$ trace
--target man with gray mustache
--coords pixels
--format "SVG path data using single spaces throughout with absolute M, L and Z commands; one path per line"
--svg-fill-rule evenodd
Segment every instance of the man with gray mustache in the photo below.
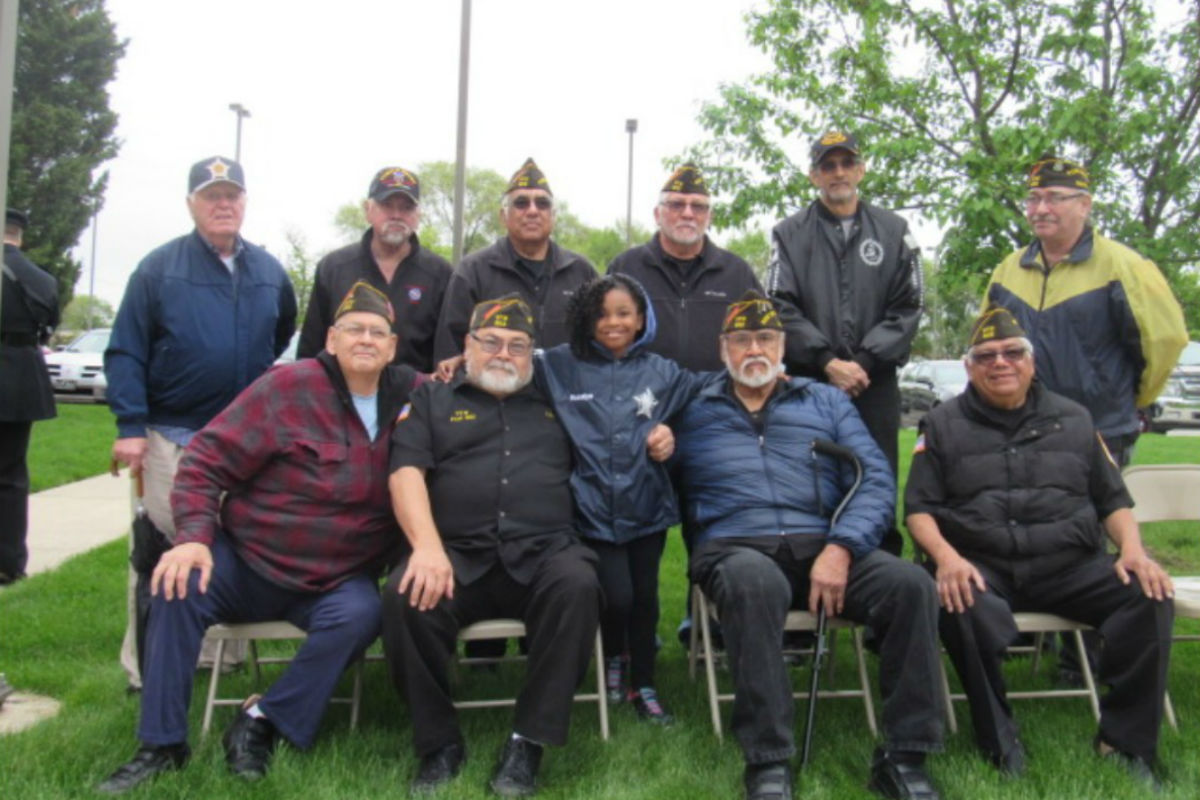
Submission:
M 727 310 L 719 348 L 729 376 L 706 386 L 675 420 L 676 452 L 686 504 L 682 512 L 697 533 L 689 563 L 690 577 L 715 604 L 721 622 L 735 688 L 732 728 L 743 751 L 747 800 L 780 800 L 791 797 L 795 725 L 791 683 L 781 646 L 784 621 L 789 608 L 824 609 L 830 615 L 872 625 L 879 637 L 884 740 L 873 757 L 870 788 L 884 797 L 935 800 L 939 796 L 924 769 L 925 754 L 941 749 L 943 700 L 938 681 L 936 584 L 919 567 L 879 549 L 883 534 L 893 523 L 894 478 L 887 460 L 843 390 L 802 376 L 781 381 L 786 343 L 781 319 L 770 301 L 752 290 Z M 850 496 L 854 471 L 812 448 L 820 438 L 852 450 L 863 466 L 862 485 Z M 831 526 L 830 513 L 849 495 L 845 508 Z

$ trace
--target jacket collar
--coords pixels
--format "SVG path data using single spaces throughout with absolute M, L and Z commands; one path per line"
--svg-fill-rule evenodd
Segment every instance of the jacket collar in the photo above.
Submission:
M 1094 239 L 1093 228 L 1089 225 L 1085 225 L 1083 232 L 1064 261 L 1059 263 L 1079 263 L 1085 261 L 1091 257 L 1094 249 Z M 1041 242 L 1036 239 L 1023 251 L 1019 264 L 1024 268 L 1030 269 L 1034 268 L 1042 269 L 1043 265 Z

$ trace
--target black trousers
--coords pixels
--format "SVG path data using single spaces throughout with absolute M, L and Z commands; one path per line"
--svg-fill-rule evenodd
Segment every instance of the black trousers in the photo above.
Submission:
M 898 436 L 900 421 L 900 394 L 896 369 L 889 369 L 872 374 L 870 386 L 852 401 L 873 439 L 883 452 L 898 483 Z M 894 524 L 885 534 L 881 547 L 886 551 L 899 556 L 903 548 L 903 538 Z
M 601 629 L 605 654 L 610 658 L 628 652 L 630 660 L 630 684 L 633 689 L 655 686 L 656 632 L 659 618 L 658 575 L 667 531 L 659 531 L 620 545 L 588 540 L 588 544 L 599 557 L 598 573 L 605 600 L 605 606 L 601 618 Z
M 28 421 L 14 422 L 0 422 L 0 572 L 12 577 L 23 575 L 27 566 L 28 554 L 26 543 L 28 520 L 28 505 L 29 477 L 26 459 L 31 433 L 32 423 Z
M 989 756 L 1002 756 L 1016 742 L 1017 728 L 1007 700 L 1001 667 L 1003 652 L 1018 635 L 1011 613 L 1022 611 L 1052 612 L 1097 628 L 1104 640 L 1099 662 L 1099 683 L 1110 687 L 1101 698 L 1100 734 L 1105 741 L 1125 753 L 1150 759 L 1155 755 L 1162 716 L 1174 612 L 1172 601 L 1158 602 L 1144 596 L 1135 579 L 1127 586 L 1121 584 L 1113 570 L 1113 556 L 1098 554 L 1083 557 L 1078 564 L 1041 579 L 1019 582 L 1010 574 L 976 562 L 987 586 L 987 592 L 976 592 L 974 605 L 962 614 L 940 613 L 941 636 L 967 694 L 978 745 Z
M 383 591 L 382 636 L 386 658 L 396 690 L 407 700 L 412 720 L 414 748 L 419 757 L 462 739 L 450 691 L 448 672 L 459 629 L 479 620 L 506 617 L 524 620 L 529 648 L 526 678 L 516 704 L 514 732 L 548 746 L 566 744 L 572 699 L 591 659 L 602 599 L 593 554 L 585 545 L 577 544 L 545 557 L 528 586 L 513 580 L 499 563 L 481 578 L 469 584 L 455 586 L 453 599 L 444 598 L 433 610 L 418 611 L 397 590 L 407 559 L 391 573 Z
M 795 561 L 786 547 L 772 556 L 747 547 L 732 547 L 703 574 L 693 576 L 717 606 L 735 688 L 732 727 L 749 765 L 787 760 L 794 755 L 794 704 L 789 673 L 782 654 L 782 629 L 788 609 L 807 607 L 811 559 Z M 880 645 L 880 685 L 885 746 L 890 750 L 929 752 L 942 749 L 944 698 L 938 679 L 937 604 L 936 584 L 919 566 L 877 550 L 851 563 L 843 617 L 875 628 Z

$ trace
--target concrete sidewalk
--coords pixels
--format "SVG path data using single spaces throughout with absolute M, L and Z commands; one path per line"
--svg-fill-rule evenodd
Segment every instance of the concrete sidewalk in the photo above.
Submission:
M 132 518 L 130 478 L 126 469 L 118 478 L 105 474 L 31 494 L 29 498 L 29 527 L 27 541 L 29 556 L 27 571 L 30 575 L 55 568 L 68 558 L 128 534 Z

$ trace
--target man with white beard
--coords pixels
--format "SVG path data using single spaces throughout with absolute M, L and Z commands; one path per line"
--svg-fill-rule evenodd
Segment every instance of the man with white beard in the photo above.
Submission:
M 475 305 L 464 341 L 463 365 L 448 383 L 425 383 L 400 413 L 393 436 L 389 486 L 396 515 L 412 553 L 394 569 L 383 591 L 383 642 L 394 683 L 408 704 L 419 765 L 411 786 L 414 793 L 431 791 L 455 778 L 465 760 L 466 748 L 449 692 L 448 670 L 459 629 L 484 618 L 511 617 L 525 621 L 528 645 L 528 676 L 516 705 L 514 722 L 489 786 L 502 797 L 533 794 L 544 745 L 565 745 L 573 695 L 587 668 L 598 623 L 601 598 L 594 551 L 582 544 L 574 527 L 574 508 L 569 482 L 572 460 L 569 439 L 546 397 L 531 384 L 534 321 L 529 306 L 515 293 Z
M 395 313 L 395 328 L 398 338 L 394 362 L 407 364 L 422 372 L 432 372 L 434 339 L 441 307 L 452 269 L 446 260 L 432 251 L 421 247 L 417 233 L 420 223 L 420 183 L 415 173 L 400 167 L 384 167 L 372 179 L 364 205 L 365 218 L 371 227 L 365 231 L 360 241 L 329 253 L 317 265 L 307 312 L 297 351 L 299 358 L 314 357 L 325 347 L 326 333 L 338 304 L 355 283 L 364 281 L 388 296 Z
M 751 800 L 781 800 L 792 796 L 791 758 L 794 754 L 794 708 L 790 678 L 781 647 L 784 620 L 790 608 L 803 608 L 872 625 L 879 639 L 884 742 L 874 753 L 869 788 L 884 797 L 936 799 L 938 795 L 923 767 L 926 753 L 942 749 L 943 697 L 938 683 L 937 596 L 935 583 L 917 566 L 878 549 L 884 532 L 893 524 L 894 478 L 887 461 L 844 391 L 808 378 L 781 379 L 786 334 L 772 302 L 752 291 L 728 307 L 719 346 L 728 376 L 705 387 L 675 420 L 676 452 L 686 504 L 683 512 L 696 534 L 689 563 L 690 577 L 715 604 L 721 621 L 735 688 L 732 727 L 745 756 L 745 796 Z M 820 438 L 852 450 L 863 466 L 863 480 L 832 526 L 830 518 L 854 482 L 854 469 L 812 448 Z

